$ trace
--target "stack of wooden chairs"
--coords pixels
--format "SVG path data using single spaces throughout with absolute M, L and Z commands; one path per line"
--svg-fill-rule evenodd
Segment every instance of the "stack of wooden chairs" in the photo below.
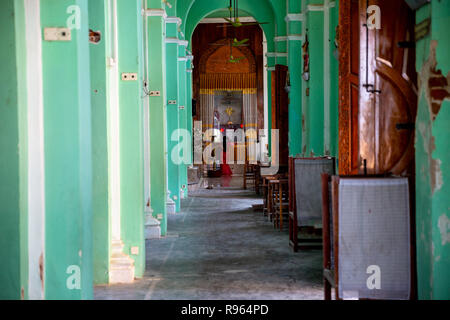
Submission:
M 279 173 L 274 175 L 262 176 L 260 174 L 260 187 L 262 191 L 263 199 L 263 213 L 273 225 L 275 229 L 283 230 L 287 224 L 287 220 L 289 211 L 289 192 L 288 175 L 285 167 L 280 167 Z

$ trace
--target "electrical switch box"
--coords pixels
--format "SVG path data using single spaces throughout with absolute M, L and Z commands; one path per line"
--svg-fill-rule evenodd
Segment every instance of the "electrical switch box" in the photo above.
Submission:
M 71 41 L 71 30 L 68 28 L 45 28 L 44 31 L 44 40 L 47 41 Z

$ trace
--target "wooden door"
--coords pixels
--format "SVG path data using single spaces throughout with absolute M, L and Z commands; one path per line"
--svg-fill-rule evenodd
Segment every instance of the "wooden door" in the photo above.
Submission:
M 338 43 L 339 51 L 339 89 L 340 93 L 339 132 L 339 172 L 346 175 L 353 174 L 357 174 L 359 170 L 359 134 L 358 129 L 359 101 L 360 37 L 359 30 L 360 26 L 359 7 L 359 0 L 351 0 L 349 1 L 343 1 L 340 5 L 339 30 L 339 39 Z
M 339 142 L 339 173 L 343 175 L 360 174 L 364 173 L 365 165 L 369 174 L 382 174 L 389 173 L 408 176 L 410 184 L 411 230 L 411 268 L 412 298 L 416 298 L 415 231 L 414 124 L 417 111 L 417 75 L 415 69 L 414 29 L 415 16 L 404 1 L 390 0 L 350 0 L 340 2 L 339 35 L 340 71 Z M 367 30 L 365 25 L 367 20 L 367 9 L 368 5 L 378 5 L 381 13 L 381 30 Z
M 369 174 L 393 173 L 398 174 L 413 174 L 414 161 L 414 124 L 417 108 L 415 60 L 414 37 L 414 12 L 410 10 L 404 1 L 378 0 L 351 0 L 342 6 L 340 14 L 340 44 L 341 64 L 340 70 L 341 96 L 340 117 L 340 174 L 364 173 L 365 165 Z M 367 9 L 368 5 L 378 5 L 381 13 L 381 30 L 367 30 L 365 25 L 367 18 Z M 359 64 L 359 72 L 356 74 L 356 64 Z
M 280 166 L 287 166 L 289 153 L 288 138 L 289 123 L 288 110 L 288 94 L 285 89 L 287 78 L 288 67 L 283 65 L 276 65 L 275 69 L 272 73 L 272 81 L 271 85 L 272 91 L 272 129 L 279 129 L 279 160 Z
M 408 44 L 414 44 L 414 29 L 415 21 L 414 12 L 410 10 L 405 1 L 377 0 L 369 3 L 378 5 L 381 10 L 381 29 L 367 32 L 365 27 L 361 27 L 361 57 L 366 58 L 365 44 L 368 43 L 368 64 L 361 61 L 359 122 L 360 128 L 360 165 L 366 158 L 369 173 L 388 173 L 401 174 L 410 173 L 414 158 L 414 124 L 417 110 L 416 79 L 417 75 L 415 69 L 415 47 Z M 366 1 L 362 0 L 360 4 L 360 11 L 364 22 L 366 11 Z M 367 83 L 375 87 L 362 87 Z M 371 89 L 378 92 L 371 93 Z M 368 33 L 368 41 L 365 40 Z

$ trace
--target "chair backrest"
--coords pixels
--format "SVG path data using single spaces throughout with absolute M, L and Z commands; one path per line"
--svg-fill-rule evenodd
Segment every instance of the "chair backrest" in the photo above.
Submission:
M 295 199 L 294 205 L 296 210 L 292 211 L 297 215 L 297 226 L 303 226 L 322 227 L 322 211 L 321 180 L 321 176 L 324 172 L 334 176 L 335 170 L 335 159 L 331 157 L 322 157 L 320 158 L 294 158 L 293 163 L 293 171 L 294 175 L 293 180 L 293 187 L 295 191 L 294 195 Z
M 411 292 L 411 251 L 409 187 L 407 178 L 357 178 L 347 177 L 336 179 L 337 190 L 333 190 L 334 216 L 334 230 L 338 232 L 334 237 L 334 248 L 337 254 L 338 276 L 338 294 L 340 298 L 377 299 L 409 299 Z

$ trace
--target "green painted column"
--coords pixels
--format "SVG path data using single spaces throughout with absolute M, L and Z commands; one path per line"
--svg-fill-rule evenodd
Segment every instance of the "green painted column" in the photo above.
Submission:
M 330 88 L 329 93 L 329 105 L 330 111 L 329 115 L 330 119 L 329 128 L 330 133 L 329 150 L 331 156 L 338 157 L 339 137 L 339 61 L 338 52 L 335 44 L 337 39 L 336 28 L 339 23 L 339 1 L 335 0 L 335 5 L 330 10 L 329 17 L 330 21 L 329 26 L 329 51 L 328 53 L 330 61 L 330 67 L 329 71 L 330 79 L 329 84 Z
M 192 80 L 193 64 L 191 60 L 191 65 L 187 67 L 187 76 L 186 80 L 187 92 L 187 129 L 190 135 L 190 137 L 193 137 L 193 108 L 192 101 L 193 97 L 192 84 L 193 78 Z M 191 162 L 189 165 L 193 165 L 193 149 L 191 146 L 190 150 L 191 156 L 190 155 Z M 193 141 L 192 138 L 191 141 Z
M 178 60 L 179 88 L 178 92 L 179 102 L 179 128 L 185 130 L 187 129 L 187 124 L 188 120 L 187 113 L 187 77 L 186 66 L 188 59 L 186 56 L 186 50 L 187 44 L 185 41 L 184 45 L 179 45 Z M 188 198 L 187 169 L 187 165 L 183 163 L 179 167 L 179 172 L 181 188 L 182 198 Z
M 119 86 L 120 132 L 120 195 L 121 235 L 124 245 L 123 252 L 131 257 L 135 264 L 135 274 L 137 278 L 143 277 L 145 269 L 144 209 L 145 202 L 144 198 L 143 147 L 143 80 L 144 75 L 142 71 L 143 59 L 143 40 L 142 5 L 141 0 L 132 1 L 126 0 L 117 0 L 119 55 L 119 76 L 126 74 L 137 74 L 137 80 L 125 80 L 121 78 Z M 138 248 L 137 254 L 133 254 L 131 248 Z
M 179 128 L 179 112 L 178 87 L 179 78 L 178 69 L 178 26 L 181 22 L 180 19 L 172 16 L 174 14 L 175 8 L 173 8 L 167 12 L 171 17 L 168 18 L 166 22 L 166 58 L 167 90 L 167 145 L 168 155 L 167 160 L 168 188 L 171 200 L 175 202 L 175 211 L 180 212 L 181 188 L 179 165 L 175 163 L 172 157 L 172 151 L 178 143 L 177 129 Z
M 110 242 L 111 238 L 110 229 L 109 204 L 108 189 L 109 182 L 108 171 L 108 138 L 107 97 L 108 93 L 107 82 L 107 59 L 110 55 L 108 41 L 109 35 L 106 33 L 109 31 L 106 27 L 108 19 L 105 0 L 91 0 L 89 3 L 89 28 L 95 31 L 101 33 L 101 39 L 99 43 L 90 45 L 91 102 L 92 108 L 92 145 L 93 167 L 93 242 L 94 284 L 107 284 L 109 280 L 109 270 Z
M 290 156 L 300 155 L 302 151 L 302 125 L 302 66 L 302 40 L 303 38 L 301 25 L 302 16 L 300 15 L 301 11 L 301 2 L 290 0 L 288 4 L 287 27 L 288 55 L 288 64 L 290 75 L 290 79 L 291 89 L 289 95 L 289 152 Z
M 272 127 L 272 87 L 271 82 L 272 84 L 272 73 L 275 69 L 275 58 L 271 57 L 267 57 L 267 66 L 265 72 L 267 72 L 267 89 L 266 87 L 268 98 L 268 106 L 267 110 L 268 116 L 268 130 L 267 135 L 268 135 L 267 139 L 269 147 L 268 150 L 269 157 L 271 157 L 272 153 L 272 137 L 271 133 Z
M 80 13 L 80 29 L 71 29 L 71 41 L 42 41 L 42 48 L 44 113 L 45 191 L 45 257 L 44 261 L 45 297 L 49 299 L 89 299 L 93 297 L 92 278 L 93 261 L 92 256 L 92 166 L 91 139 L 91 113 L 89 67 L 88 20 L 88 7 L 87 0 L 42 0 L 40 4 L 42 28 L 66 26 L 69 15 L 66 13 L 69 6 L 76 5 Z M 81 282 L 78 287 L 77 277 L 81 277 Z
M 167 181 L 166 176 L 167 172 L 166 125 L 167 125 L 166 114 L 167 93 L 166 88 L 166 64 L 165 41 L 165 23 L 164 18 L 166 14 L 163 8 L 163 2 L 156 0 L 152 0 L 148 2 L 147 16 L 148 22 L 148 40 L 149 44 L 148 57 L 149 90 L 156 93 L 149 97 L 150 123 L 150 152 L 151 194 L 151 206 L 153 210 L 154 217 L 158 219 L 161 223 L 161 234 L 166 236 L 167 230 L 167 211 L 166 207 L 167 193 Z
M 307 111 L 306 116 L 308 137 L 307 135 L 308 143 L 307 155 L 321 156 L 325 153 L 324 146 L 324 101 L 325 97 L 324 86 L 324 34 L 323 30 L 324 24 L 324 15 L 323 10 L 313 10 L 318 7 L 314 5 L 323 5 L 323 0 L 310 0 L 308 3 L 308 13 L 306 16 L 306 23 L 308 30 L 310 69 L 310 78 L 304 86 L 307 103 Z
M 25 31 L 25 22 L 23 1 L 7 0 L 0 3 L 0 39 L 3 47 L 0 51 L 0 60 L 5 62 L 0 65 L 1 74 L 8 75 L 8 81 L 4 81 L 0 87 L 0 200 L 2 204 L 0 211 L 1 220 L 0 227 L 0 253 L 3 258 L 0 267 L 0 299 L 21 299 L 23 289 L 23 298 L 28 298 L 28 277 L 27 214 L 28 210 L 27 177 L 28 157 L 27 144 L 27 97 L 25 69 L 26 64 Z

